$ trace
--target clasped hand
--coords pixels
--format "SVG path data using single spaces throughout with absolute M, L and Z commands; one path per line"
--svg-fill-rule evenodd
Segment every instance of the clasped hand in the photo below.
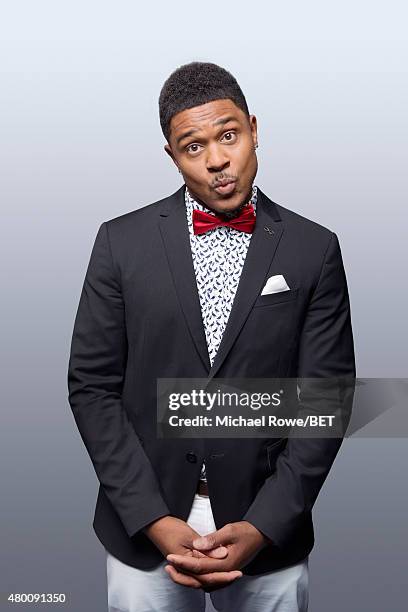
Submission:
M 201 588 L 208 592 L 225 586 L 244 575 L 240 569 L 250 562 L 261 549 L 268 544 L 269 540 L 255 527 L 247 521 L 242 521 L 228 524 L 218 530 L 202 537 L 186 523 L 174 517 L 167 516 L 155 522 L 145 530 L 147 534 L 165 556 L 169 564 L 165 566 L 165 570 L 174 582 L 193 588 Z

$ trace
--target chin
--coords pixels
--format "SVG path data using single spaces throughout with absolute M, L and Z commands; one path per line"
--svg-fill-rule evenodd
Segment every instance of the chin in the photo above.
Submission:
M 211 203 L 211 208 L 212 208 L 218 212 L 228 212 L 233 210 L 239 207 L 240 206 L 240 202 L 238 201 L 232 202 L 219 202 L 219 201 L 212 204 Z
M 232 210 L 238 207 L 242 204 L 242 194 L 240 193 L 234 193 L 229 197 L 218 200 L 216 204 L 224 210 Z
M 234 202 L 236 203 L 225 204 L 225 205 L 220 207 L 224 212 L 228 211 L 232 211 L 239 207 L 241 204 L 241 202 L 239 201 Z

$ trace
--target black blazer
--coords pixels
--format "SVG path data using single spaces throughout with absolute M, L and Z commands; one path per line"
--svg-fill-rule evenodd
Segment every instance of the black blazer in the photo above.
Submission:
M 161 439 L 156 437 L 156 378 L 181 378 L 356 377 L 348 291 L 338 238 L 332 231 L 273 202 L 258 188 L 257 219 L 234 302 L 214 365 L 210 367 L 190 247 L 183 186 L 171 196 L 103 223 L 99 228 L 84 281 L 73 333 L 68 375 L 69 403 L 100 483 L 93 526 L 103 546 L 122 562 L 141 569 L 153 568 L 165 558 L 141 530 L 152 521 L 167 514 L 187 520 L 196 490 L 202 462 L 205 458 L 210 498 L 217 529 L 230 522 L 248 520 L 272 540 L 243 570 L 248 574 L 263 573 L 295 563 L 309 555 L 314 543 L 311 509 L 341 445 L 342 438 L 222 439 Z M 291 291 L 260 296 L 267 277 L 283 273 Z

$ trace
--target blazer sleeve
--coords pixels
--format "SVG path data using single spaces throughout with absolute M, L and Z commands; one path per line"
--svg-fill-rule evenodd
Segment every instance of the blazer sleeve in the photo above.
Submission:
M 86 273 L 74 326 L 68 370 L 68 399 L 79 431 L 91 459 L 100 484 L 121 520 L 128 535 L 132 536 L 152 521 L 171 513 L 162 497 L 156 475 L 122 404 L 122 390 L 127 359 L 127 340 L 124 305 L 120 283 L 115 276 L 107 224 L 102 222 L 97 234 Z
M 243 519 L 253 524 L 276 545 L 282 548 L 291 545 L 301 529 L 306 515 L 310 513 L 320 490 L 327 476 L 344 438 L 305 438 L 289 436 L 285 448 L 278 457 L 275 472 L 265 481 Z M 352 390 L 343 394 L 343 405 L 346 410 L 346 422 L 350 418 L 356 372 L 348 290 L 337 234 L 332 233 L 326 250 L 319 278 L 307 311 L 299 344 L 298 379 L 301 383 L 301 378 L 336 378 L 350 381 L 347 387 Z M 302 402 L 300 393 L 298 408 L 302 409 Z M 327 414 L 332 413 L 329 406 Z

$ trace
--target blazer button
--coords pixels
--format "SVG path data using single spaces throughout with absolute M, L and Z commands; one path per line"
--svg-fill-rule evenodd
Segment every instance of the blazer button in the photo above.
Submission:
M 186 457 L 187 461 L 191 463 L 196 463 L 197 461 L 197 457 L 195 453 L 190 451 L 191 452 L 187 452 Z

